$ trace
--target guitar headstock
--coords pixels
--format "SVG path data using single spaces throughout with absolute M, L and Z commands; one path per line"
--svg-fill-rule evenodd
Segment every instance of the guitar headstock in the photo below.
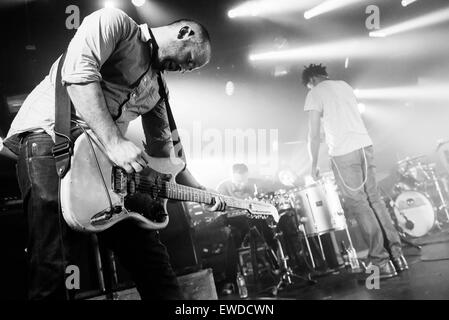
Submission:
M 249 201 L 249 205 L 248 212 L 251 216 L 256 216 L 254 217 L 260 216 L 264 218 L 272 217 L 275 223 L 279 223 L 278 222 L 280 218 L 279 214 L 276 208 L 270 203 L 268 203 L 260 201 Z

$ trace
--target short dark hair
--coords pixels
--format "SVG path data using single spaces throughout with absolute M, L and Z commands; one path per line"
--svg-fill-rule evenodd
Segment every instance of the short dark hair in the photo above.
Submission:
M 174 21 L 169 24 L 171 26 L 175 26 L 185 24 L 191 25 L 195 25 L 198 27 L 199 33 L 198 37 L 201 41 L 202 42 L 206 42 L 210 43 L 211 42 L 210 35 L 206 28 L 200 23 L 194 20 L 190 19 L 179 19 L 175 21 Z
M 304 86 L 308 86 L 307 85 L 313 77 L 318 76 L 323 76 L 327 77 L 328 75 L 327 71 L 326 70 L 326 66 L 325 66 L 321 64 L 317 65 L 315 64 L 311 64 L 308 66 L 304 66 L 304 69 L 302 73 L 302 82 Z
M 233 173 L 244 174 L 249 172 L 248 168 L 245 164 L 241 163 L 237 163 L 233 165 L 232 168 Z

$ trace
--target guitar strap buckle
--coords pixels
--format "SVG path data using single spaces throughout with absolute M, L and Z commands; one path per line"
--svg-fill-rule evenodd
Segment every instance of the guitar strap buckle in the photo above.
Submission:
M 53 148 L 52 149 L 52 153 L 56 163 L 56 167 L 57 173 L 60 178 L 63 178 L 64 176 L 67 172 L 69 170 L 70 166 L 71 155 L 73 154 L 72 142 L 70 140 L 66 140 L 66 141 L 55 144 Z

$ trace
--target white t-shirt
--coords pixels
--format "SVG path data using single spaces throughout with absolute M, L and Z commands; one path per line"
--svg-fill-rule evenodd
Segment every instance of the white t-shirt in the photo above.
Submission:
M 325 80 L 320 83 L 309 91 L 306 98 L 304 110 L 306 111 L 315 110 L 321 113 L 326 140 L 329 148 L 329 154 L 332 156 L 338 156 L 343 155 L 364 147 L 372 145 L 372 141 L 363 122 L 352 87 L 343 81 L 329 80 Z

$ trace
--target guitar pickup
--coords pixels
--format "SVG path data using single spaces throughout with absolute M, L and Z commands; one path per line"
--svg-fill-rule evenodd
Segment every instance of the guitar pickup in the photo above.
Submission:
M 118 167 L 113 167 L 112 172 L 112 189 L 117 193 L 124 195 L 128 194 L 127 193 L 128 177 L 126 171 Z

